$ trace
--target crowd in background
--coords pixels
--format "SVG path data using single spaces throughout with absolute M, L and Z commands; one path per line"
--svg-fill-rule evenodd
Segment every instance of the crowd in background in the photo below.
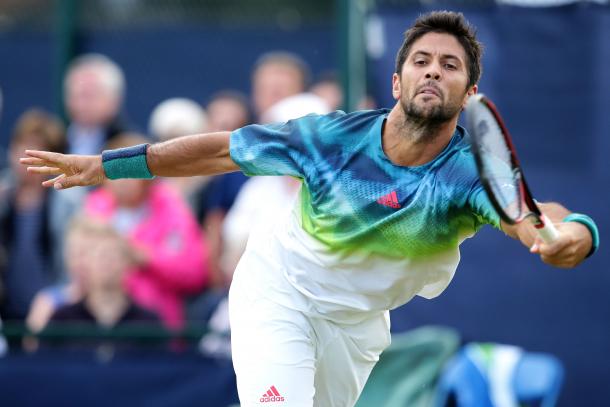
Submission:
M 23 113 L 13 127 L 8 154 L 8 166 L 0 176 L 0 315 L 3 321 L 22 322 L 32 334 L 42 333 L 71 321 L 108 329 L 129 323 L 158 324 L 170 332 L 178 332 L 190 324 L 207 325 L 210 332 L 201 342 L 202 349 L 228 351 L 227 341 L 217 341 L 218 336 L 226 338 L 229 331 L 226 296 L 233 271 L 245 247 L 251 228 L 268 227 L 282 214 L 290 211 L 300 185 L 298 180 L 288 177 L 257 177 L 250 179 L 239 172 L 209 177 L 107 181 L 95 188 L 78 188 L 62 191 L 42 188 L 42 176 L 27 173 L 18 160 L 27 148 L 77 154 L 98 154 L 105 150 L 152 142 L 162 142 L 181 135 L 233 130 L 254 123 L 282 122 L 311 113 L 323 114 L 341 108 L 342 92 L 336 77 L 329 73 L 313 81 L 307 63 L 295 54 L 275 50 L 261 56 L 252 69 L 250 97 L 229 88 L 199 101 L 178 97 L 161 101 L 151 113 L 147 131 L 140 130 L 129 121 L 129 113 L 122 109 L 127 81 L 120 66 L 101 54 L 85 54 L 73 60 L 64 78 L 64 96 L 67 124 L 51 113 L 34 107 Z M 36 349 L 40 343 L 31 337 L 18 345 L 30 350 Z

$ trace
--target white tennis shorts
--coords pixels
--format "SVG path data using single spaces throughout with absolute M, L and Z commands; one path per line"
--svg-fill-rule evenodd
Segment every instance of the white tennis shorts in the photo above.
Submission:
M 241 406 L 342 407 L 355 404 L 373 367 L 378 360 L 381 353 L 390 343 L 389 322 L 389 312 L 380 313 L 358 324 L 343 325 L 318 317 L 307 316 L 301 312 L 275 303 L 253 290 L 236 272 L 229 295 L 229 306 L 233 363 L 237 378 L 237 385 Z

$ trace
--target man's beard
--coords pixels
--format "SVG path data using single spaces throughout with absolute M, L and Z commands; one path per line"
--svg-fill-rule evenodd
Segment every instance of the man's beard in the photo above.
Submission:
M 407 101 L 401 101 L 400 105 L 405 115 L 405 122 L 403 127 L 411 130 L 412 134 L 417 137 L 417 142 L 431 142 L 438 134 L 438 129 L 443 125 L 454 118 L 461 111 L 461 105 L 452 103 L 438 104 L 431 107 L 423 107 L 417 104 L 413 98 Z

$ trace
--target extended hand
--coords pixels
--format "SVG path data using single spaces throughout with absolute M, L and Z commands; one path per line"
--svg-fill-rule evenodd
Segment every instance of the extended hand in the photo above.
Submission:
M 20 163 L 28 166 L 27 171 L 33 173 L 55 176 L 55 178 L 45 181 L 41 184 L 45 187 L 49 187 L 53 186 L 56 189 L 64 189 L 76 186 L 86 186 L 100 184 L 105 178 L 105 174 L 103 168 L 101 155 L 66 155 L 52 152 L 31 150 L 26 150 L 25 153 L 28 157 L 20 159 Z
M 582 224 L 574 222 L 568 222 L 564 223 L 559 223 L 555 225 L 559 232 L 559 237 L 551 243 L 545 243 L 539 238 L 536 239 L 530 250 L 532 253 L 539 254 L 543 262 L 557 267 L 566 268 L 570 268 L 579 264 L 587 255 L 591 249 L 592 242 L 591 235 L 587 228 Z

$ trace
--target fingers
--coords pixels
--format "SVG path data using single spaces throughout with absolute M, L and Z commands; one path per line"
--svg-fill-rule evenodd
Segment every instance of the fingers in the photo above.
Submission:
M 57 177 L 43 182 L 42 185 L 46 187 L 53 187 L 56 189 L 65 189 L 77 186 L 81 186 L 96 185 L 104 181 L 104 175 L 101 157 L 100 155 L 87 156 L 83 155 L 66 155 L 52 152 L 33 150 L 25 150 L 26 157 L 20 158 L 20 163 L 28 166 L 27 171 L 30 173 L 54 176 Z
M 61 190 L 70 188 L 75 186 L 79 186 L 83 185 L 82 182 L 82 177 L 78 175 L 67 177 L 64 173 L 54 178 L 43 182 L 42 185 L 45 187 L 52 187 L 57 190 Z
M 541 253 L 540 252 L 540 243 L 542 243 L 541 239 L 540 238 L 536 238 L 534 242 L 530 248 L 530 253 L 537 254 Z
M 581 260 L 578 256 L 572 240 L 569 235 L 561 234 L 553 243 L 546 243 L 538 237 L 530 250 L 530 252 L 540 255 L 541 260 L 547 264 L 562 268 L 571 268 L 578 264 Z
M 539 249 L 539 254 L 551 257 L 559 254 L 569 246 L 571 240 L 567 236 L 563 236 L 551 243 L 544 243 L 541 239 L 538 243 Z
M 64 156 L 63 154 L 52 152 L 47 151 L 29 150 L 25 150 L 25 154 L 30 157 L 37 158 L 46 161 L 50 163 L 61 163 Z
M 51 163 L 47 161 L 39 158 L 29 157 L 27 158 L 20 158 L 20 163 L 24 165 L 33 166 L 46 166 L 50 164 Z
M 20 164 L 29 166 L 26 169 L 28 173 L 47 175 L 59 175 L 65 172 L 58 164 L 57 161 L 47 159 L 38 157 L 26 157 L 24 158 L 20 158 Z M 49 155 L 52 158 L 55 153 L 51 153 L 35 151 L 30 150 L 26 150 L 26 154 L 36 154 L 41 156 L 45 156 Z
M 47 175 L 58 175 L 64 173 L 60 168 L 43 166 L 44 167 L 29 167 L 27 168 L 27 172 L 31 173 Z
M 42 186 L 47 187 L 54 187 L 56 183 L 57 183 L 64 178 L 65 178 L 65 174 L 62 174 L 52 179 L 42 182 Z M 56 189 L 60 189 L 62 188 L 57 188 L 56 186 Z
M 65 175 L 61 175 L 56 179 L 52 186 L 57 190 L 61 190 L 70 188 L 76 186 L 80 186 L 84 185 L 81 175 L 77 175 L 66 177 Z

